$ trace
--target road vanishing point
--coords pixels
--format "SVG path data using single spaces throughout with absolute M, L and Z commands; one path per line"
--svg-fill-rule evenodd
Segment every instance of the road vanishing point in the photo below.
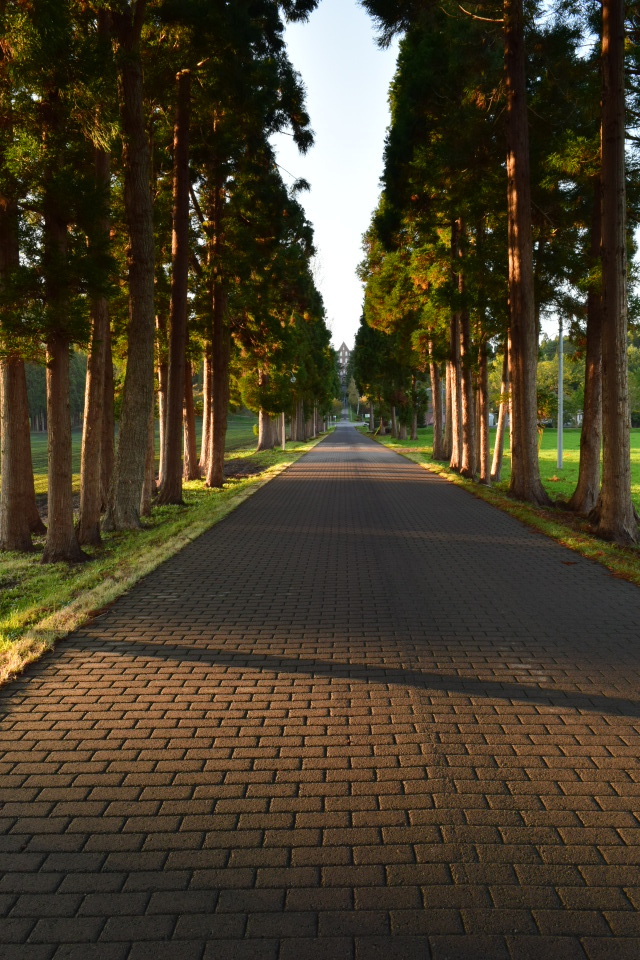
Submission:
M 639 960 L 640 946 L 640 593 L 637 588 L 342 424 L 316 448 L 14 681 L 0 694 L 1 809 L 0 956 L 4 960 L 552 960 Z

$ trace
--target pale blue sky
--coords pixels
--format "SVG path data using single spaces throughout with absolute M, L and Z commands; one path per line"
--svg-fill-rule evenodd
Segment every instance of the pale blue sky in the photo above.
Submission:
M 354 272 L 362 257 L 361 241 L 378 199 L 385 133 L 388 123 L 388 90 L 395 68 L 397 46 L 382 51 L 377 47 L 371 19 L 355 0 L 322 0 L 307 23 L 288 25 L 286 37 L 291 61 L 302 76 L 307 92 L 307 105 L 315 135 L 315 145 L 306 156 L 300 156 L 290 137 L 276 137 L 279 164 L 290 174 L 283 172 L 284 182 L 291 182 L 291 176 L 308 180 L 312 190 L 298 196 L 314 226 L 318 254 L 316 262 L 316 282 L 323 296 L 334 346 L 338 348 L 343 340 L 352 348 L 362 308 L 362 286 Z

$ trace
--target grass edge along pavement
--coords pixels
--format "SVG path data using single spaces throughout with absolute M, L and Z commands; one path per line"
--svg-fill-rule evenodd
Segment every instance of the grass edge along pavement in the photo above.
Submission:
M 41 565 L 39 554 L 0 553 L 0 592 L 6 593 L 0 612 L 0 685 L 8 682 L 23 671 L 26 665 L 40 658 L 60 640 L 95 616 L 144 577 L 220 521 L 260 488 L 280 474 L 323 439 L 321 435 L 308 442 L 288 446 L 287 451 L 233 451 L 233 459 L 244 458 L 264 465 L 260 472 L 227 481 L 222 489 L 207 489 L 198 481 L 184 484 L 186 506 L 154 507 L 150 518 L 144 519 L 142 530 L 103 535 L 103 546 L 91 552 L 90 563 L 78 565 L 59 564 Z M 22 585 L 29 578 L 32 582 L 30 596 L 25 603 Z
M 502 490 L 465 478 L 447 467 L 445 463 L 432 460 L 429 448 L 418 450 L 395 445 L 391 436 L 373 436 L 361 427 L 363 433 L 387 448 L 448 481 L 466 490 L 477 498 L 481 499 L 588 559 L 601 564 L 614 575 L 640 586 L 640 547 L 624 547 L 599 539 L 590 533 L 588 521 L 558 507 L 544 508 L 512 499 Z

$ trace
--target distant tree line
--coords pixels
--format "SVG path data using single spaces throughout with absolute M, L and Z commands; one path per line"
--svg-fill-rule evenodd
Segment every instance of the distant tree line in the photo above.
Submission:
M 158 503 L 181 503 L 183 477 L 221 487 L 227 415 L 230 401 L 236 398 L 260 414 L 260 448 L 274 446 L 285 414 L 294 440 L 313 435 L 330 409 L 335 387 L 335 363 L 320 297 L 312 277 L 313 235 L 296 195 L 306 184 L 284 185 L 271 145 L 273 133 L 288 130 L 302 152 L 313 142 L 301 83 L 288 58 L 283 36 L 284 19 L 305 19 L 317 0 L 39 0 L 34 4 L 0 0 L 0 407 L 2 431 L 0 509 L 0 549 L 30 551 L 34 532 L 43 529 L 35 503 L 29 439 L 28 377 L 34 418 L 48 427 L 48 526 L 43 560 L 83 560 L 82 545 L 99 543 L 100 531 L 135 529 L 157 493 Z M 70 425 L 80 406 L 77 391 L 80 357 L 74 346 L 87 352 L 79 519 L 73 516 Z M 203 366 L 203 446 L 196 451 L 193 375 Z M 118 445 L 114 450 L 114 359 L 123 375 L 118 401 Z M 155 476 L 153 443 L 155 410 L 160 422 L 160 474 Z
M 584 359 L 583 418 L 579 483 L 569 506 L 592 520 L 597 534 L 626 544 L 638 541 L 638 527 L 631 499 L 628 375 L 628 282 L 632 271 L 640 182 L 635 138 L 624 135 L 627 111 L 631 128 L 638 124 L 638 7 L 617 0 L 541 3 L 531 0 L 488 0 L 466 4 L 425 0 L 362 0 L 377 22 L 383 44 L 398 32 L 402 36 L 396 74 L 390 90 L 391 122 L 386 142 L 382 194 L 365 239 L 361 276 L 365 284 L 364 314 L 352 358 L 356 383 L 384 416 L 410 421 L 417 382 L 429 379 L 434 413 L 434 458 L 449 461 L 451 468 L 487 484 L 499 477 L 507 409 L 511 434 L 511 495 L 536 504 L 550 504 L 539 474 L 537 432 L 541 412 L 537 390 L 538 342 L 541 316 L 561 313 L 571 324 L 571 337 Z M 494 451 L 489 450 L 488 365 L 496 351 L 503 357 L 500 414 Z

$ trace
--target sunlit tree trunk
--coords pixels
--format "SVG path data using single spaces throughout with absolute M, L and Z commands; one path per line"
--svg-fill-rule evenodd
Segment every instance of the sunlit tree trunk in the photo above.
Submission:
M 146 444 L 145 473 L 144 481 L 141 493 L 140 506 L 140 516 L 147 516 L 151 515 L 152 499 L 156 491 L 155 472 L 155 422 L 153 406 L 149 417 Z
M 587 312 L 583 417 L 581 431 L 579 472 L 577 486 L 568 504 L 569 508 L 584 516 L 588 516 L 597 504 L 600 486 L 602 433 L 602 292 L 591 285 L 587 295 Z M 592 219 L 590 260 L 593 268 L 597 266 L 601 250 L 602 223 L 601 210 L 602 204 L 599 178 L 595 186 L 593 215 Z
M 124 204 L 130 245 L 129 262 L 129 295 L 130 307 L 127 362 L 117 452 L 103 530 L 133 529 L 140 526 L 140 504 L 145 475 L 148 423 L 153 402 L 154 375 L 154 247 L 153 214 L 150 184 L 150 151 L 145 119 L 140 40 L 146 9 L 146 0 L 137 0 L 135 6 L 112 13 L 118 67 L 119 97 L 123 140 Z
M 451 460 L 453 449 L 453 403 L 452 366 L 450 360 L 447 360 L 445 367 L 445 418 L 443 442 L 443 460 Z
M 506 87 L 508 245 L 509 261 L 509 299 L 511 318 L 510 378 L 512 387 L 512 408 L 511 425 L 512 433 L 510 494 L 516 498 L 542 505 L 551 503 L 541 483 L 538 460 L 537 397 L 536 375 L 538 346 L 534 294 L 528 120 L 526 94 L 523 0 L 504 0 L 505 79 Z
M 35 509 L 35 498 L 30 443 L 30 428 L 25 370 L 23 358 L 9 356 L 0 361 L 0 399 L 1 453 L 0 464 L 2 485 L 0 492 L 0 549 L 26 552 L 32 550 L 31 529 L 32 502 Z
M 461 385 L 460 356 L 460 317 L 458 311 L 452 311 L 450 322 L 450 338 L 449 383 L 451 399 L 451 441 L 450 468 L 456 471 L 460 469 L 462 458 L 462 446 Z
M 442 397 L 440 369 L 438 364 L 435 360 L 433 350 L 433 341 L 429 340 L 429 365 L 432 399 L 433 427 L 433 459 L 440 460 L 445 459 L 444 452 Z
M 102 476 L 102 454 L 105 383 L 108 337 L 110 322 L 108 299 L 99 294 L 91 298 L 90 308 L 92 333 L 87 365 L 84 417 L 81 456 L 80 508 L 77 532 L 79 543 L 97 545 L 100 541 L 100 517 L 103 501 L 101 480 Z M 110 158 L 106 151 L 95 148 L 95 182 L 107 201 L 110 183 Z M 110 217 L 107 209 L 98 226 L 99 234 L 95 241 L 106 249 L 109 241 Z
M 42 563 L 67 562 L 77 562 L 87 559 L 79 545 L 74 526 L 72 480 L 72 454 L 71 421 L 69 400 L 70 388 L 70 346 L 68 338 L 63 334 L 55 333 L 49 336 L 46 347 L 47 365 L 48 476 L 48 524 L 47 535 Z
M 188 359 L 185 365 L 185 393 L 183 418 L 184 436 L 184 469 L 183 478 L 187 481 L 198 480 L 201 476 L 197 452 L 195 410 L 193 388 L 193 373 L 191 363 Z
M 212 381 L 212 364 L 210 351 L 211 345 L 209 340 L 205 345 L 203 364 L 203 405 L 200 468 L 201 472 L 206 472 L 207 465 L 210 457 L 211 419 Z
M 185 395 L 185 374 L 187 335 L 189 244 L 189 147 L 190 91 L 191 78 L 188 69 L 177 73 L 176 116 L 174 128 L 172 265 L 169 354 L 166 424 L 163 450 L 162 481 L 158 496 L 159 504 L 182 503 L 183 408 Z
M 212 349 L 213 353 L 213 375 L 211 439 L 211 454 L 206 481 L 208 487 L 222 487 L 224 480 L 224 460 L 228 414 L 229 390 L 230 334 L 226 321 L 226 297 L 220 286 L 217 291 L 214 313 Z
M 501 395 L 491 471 L 491 482 L 500 482 L 503 458 L 505 430 L 510 407 L 509 396 L 509 355 L 508 336 L 505 340 L 501 387 Z
M 479 350 L 479 378 L 478 401 L 479 443 L 478 473 L 480 482 L 489 485 L 491 480 L 489 425 L 489 400 L 488 377 L 488 351 L 487 344 L 483 341 Z
M 628 391 L 627 328 L 627 268 L 626 235 L 624 46 L 624 0 L 603 0 L 602 49 L 603 78 L 601 139 L 602 159 L 602 279 L 603 445 L 602 487 L 595 510 L 597 534 L 624 545 L 638 541 L 638 529 L 631 498 L 630 427 Z
M 112 355 L 110 326 L 108 324 L 105 333 L 105 364 L 103 384 L 104 391 L 102 423 L 101 460 L 101 508 L 105 510 L 113 471 L 115 456 L 115 395 L 113 362 Z
M 22 551 L 29 551 L 32 547 L 30 532 L 45 532 L 36 506 L 30 439 L 30 425 L 25 367 L 23 359 L 17 351 L 11 349 L 0 361 L 0 409 L 1 439 L 0 468 L 1 472 L 0 505 L 0 549 Z M 5 169 L 0 184 L 0 290 L 11 282 L 13 273 L 20 262 L 18 205 L 16 197 L 16 185 Z M 13 141 L 12 92 L 7 73 L 8 63 L 3 49 L 0 53 L 0 135 L 3 147 Z M 6 0 L 0 0 L 0 16 L 5 16 Z M 0 343 L 0 354 L 6 348 L 6 344 Z
M 156 316 L 156 332 L 157 376 L 158 385 L 157 396 L 159 427 L 159 467 L 158 484 L 162 485 L 163 477 L 162 471 L 165 458 L 164 452 L 166 431 L 166 410 L 168 374 L 167 329 L 166 317 Z

